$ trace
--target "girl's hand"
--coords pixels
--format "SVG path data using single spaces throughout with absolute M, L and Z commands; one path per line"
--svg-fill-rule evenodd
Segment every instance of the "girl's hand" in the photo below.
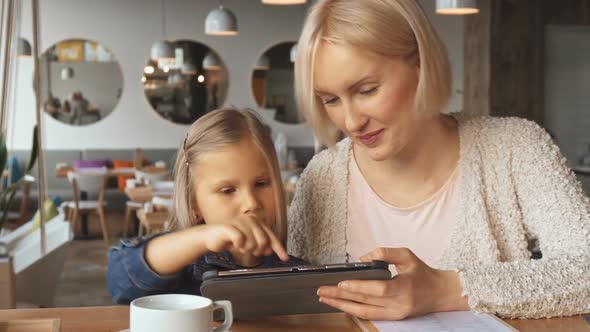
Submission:
M 395 265 L 398 273 L 393 279 L 385 281 L 381 280 L 357 280 L 343 281 L 337 286 L 322 286 L 318 291 L 320 301 L 357 317 L 374 320 L 399 320 L 407 317 L 423 315 L 431 312 L 469 310 L 466 297 L 461 296 L 462 288 L 457 272 L 433 269 L 423 262 L 408 249 L 404 248 L 379 248 L 361 258 L 361 261 L 382 260 Z
M 229 249 L 235 249 L 243 253 L 250 253 L 256 256 L 269 256 L 274 251 L 281 260 L 286 261 L 289 259 L 287 252 L 282 243 L 264 222 L 252 216 L 245 215 L 227 224 L 217 224 L 205 225 L 207 228 L 207 234 L 206 245 L 207 249 L 213 252 L 220 252 Z

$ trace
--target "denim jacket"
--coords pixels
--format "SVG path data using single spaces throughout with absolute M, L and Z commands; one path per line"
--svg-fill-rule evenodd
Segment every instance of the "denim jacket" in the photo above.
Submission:
M 110 249 L 107 276 L 107 282 L 113 301 L 120 304 L 128 304 L 135 299 L 144 296 L 167 293 L 176 293 L 200 295 L 200 288 L 203 273 L 212 270 L 227 270 L 245 268 L 234 263 L 230 252 L 212 253 L 203 256 L 174 275 L 160 275 L 152 270 L 147 263 L 144 256 L 144 251 L 147 243 L 154 238 L 163 234 L 157 234 L 139 238 L 130 238 L 122 239 L 120 245 Z M 282 261 L 274 255 L 265 257 L 263 262 L 256 267 L 264 268 L 300 265 L 307 264 L 302 260 L 291 256 L 287 262 Z

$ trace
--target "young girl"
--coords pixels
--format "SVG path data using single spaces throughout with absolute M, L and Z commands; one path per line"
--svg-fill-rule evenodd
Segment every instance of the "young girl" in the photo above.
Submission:
M 283 189 L 275 150 L 268 130 L 252 112 L 222 109 L 207 114 L 192 124 L 177 155 L 175 170 L 174 204 L 171 212 L 172 232 L 143 238 L 125 239 L 109 252 L 108 286 L 114 301 L 126 305 L 136 298 L 148 295 L 164 293 L 177 293 L 198 294 L 203 272 L 214 269 L 224 270 L 248 267 L 274 267 L 303 264 L 303 261 L 287 255 L 284 245 L 286 234 L 286 210 Z

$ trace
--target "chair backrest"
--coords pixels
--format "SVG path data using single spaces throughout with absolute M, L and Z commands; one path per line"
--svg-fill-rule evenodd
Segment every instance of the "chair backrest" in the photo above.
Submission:
M 73 184 L 75 183 L 80 191 L 84 191 L 90 193 L 98 193 L 102 191 L 104 186 L 105 178 L 107 172 L 106 168 L 100 168 L 98 169 L 92 169 L 79 170 L 75 172 L 68 172 L 68 180 Z

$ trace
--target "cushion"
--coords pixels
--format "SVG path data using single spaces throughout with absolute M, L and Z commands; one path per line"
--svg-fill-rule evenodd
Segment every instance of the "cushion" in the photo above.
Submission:
M 52 219 L 58 215 L 59 213 L 55 204 L 54 198 L 53 200 L 49 198 L 44 202 L 43 206 L 45 215 L 45 220 L 48 221 Z M 33 224 L 32 231 L 33 231 L 37 230 L 40 226 L 40 211 L 38 210 L 35 214 L 33 218 L 34 222 Z
M 114 169 L 121 168 L 133 168 L 134 164 L 135 163 L 131 160 L 113 160 L 113 165 Z M 126 186 L 126 180 L 135 177 L 132 175 L 118 175 L 117 178 L 117 185 L 119 190 L 124 190 Z
M 6 169 L 10 168 L 11 179 L 11 183 L 14 183 L 21 179 L 21 172 L 18 159 L 14 156 L 13 157 L 7 160 L 6 163 Z M 8 180 L 9 179 L 5 178 L 2 184 L 3 188 L 6 188 L 8 185 Z
M 88 168 L 96 168 L 107 167 L 108 164 L 108 160 L 104 159 L 97 159 L 95 160 L 74 160 L 73 163 L 73 167 L 77 169 Z

